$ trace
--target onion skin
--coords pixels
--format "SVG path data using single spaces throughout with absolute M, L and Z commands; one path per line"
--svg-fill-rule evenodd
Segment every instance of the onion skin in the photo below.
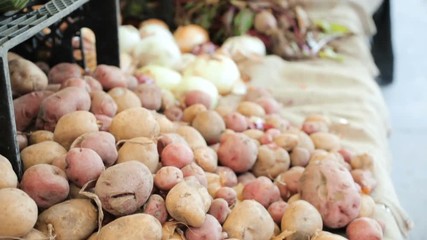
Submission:
M 209 42 L 209 36 L 207 30 L 198 25 L 192 24 L 188 24 L 190 25 L 182 26 L 178 27 L 178 28 L 174 33 L 174 37 L 182 53 L 188 53 L 192 52 L 195 47 L 204 43 Z

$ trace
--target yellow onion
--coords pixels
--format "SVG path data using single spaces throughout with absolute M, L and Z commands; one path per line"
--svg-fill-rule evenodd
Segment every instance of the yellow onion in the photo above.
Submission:
M 205 29 L 198 25 L 192 24 L 187 25 L 178 27 L 174 33 L 174 37 L 182 53 L 186 53 L 190 52 L 197 46 L 201 44 L 209 41 L 209 37 L 208 33 Z

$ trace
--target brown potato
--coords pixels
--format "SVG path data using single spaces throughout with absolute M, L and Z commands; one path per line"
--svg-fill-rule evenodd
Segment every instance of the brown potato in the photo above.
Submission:
M 213 144 L 219 142 L 221 134 L 225 131 L 225 125 L 224 121 L 220 115 L 216 112 L 212 110 L 208 110 L 208 111 L 201 112 L 197 114 L 192 123 L 192 126 L 200 132 L 208 144 Z
M 116 87 L 109 90 L 108 93 L 110 95 L 117 105 L 117 113 L 119 113 L 126 109 L 140 107 L 142 106 L 139 98 L 135 93 L 128 89 L 123 87 Z
M 157 144 L 151 139 L 144 137 L 139 137 L 130 139 L 122 141 L 125 143 L 118 149 L 118 156 L 117 163 L 122 163 L 127 161 L 131 161 L 135 160 L 140 162 L 147 166 L 151 173 L 155 173 L 157 171 L 159 163 L 159 154 L 157 148 Z
M 68 151 L 58 143 L 53 141 L 45 141 L 32 145 L 31 145 L 21 151 L 21 157 L 23 164 L 24 170 L 25 170 L 34 165 L 42 163 L 51 164 L 55 158 L 59 157 L 65 154 Z
M 30 145 L 38 143 L 45 141 L 53 141 L 54 136 L 53 132 L 45 130 L 37 130 L 29 133 L 29 143 Z
M 36 65 L 30 61 L 20 58 L 10 61 L 9 62 L 9 70 L 10 78 L 12 89 L 14 95 L 20 95 L 35 91 L 45 90 L 48 84 L 48 79 L 45 73 Z
M 154 110 L 156 111 L 160 110 L 162 101 L 162 93 L 161 88 L 154 84 L 139 84 L 134 91 L 139 98 L 143 107 L 150 110 Z
M 8 159 L 1 155 L 0 156 L 0 170 L 1 174 L 0 181 L 0 189 L 5 188 L 16 188 L 18 183 L 17 175 L 15 173 L 13 169 L 11 164 Z
M 80 78 L 82 75 L 82 70 L 77 64 L 69 63 L 61 63 L 57 64 L 51 68 L 48 74 L 49 83 L 57 84 L 61 84 L 66 80 L 70 78 Z

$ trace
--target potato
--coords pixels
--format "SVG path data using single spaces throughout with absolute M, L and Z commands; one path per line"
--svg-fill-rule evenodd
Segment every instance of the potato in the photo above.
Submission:
M 162 93 L 161 88 L 154 84 L 139 84 L 134 91 L 139 98 L 143 107 L 150 110 L 154 110 L 156 111 L 160 110 L 162 101 Z
M 35 144 L 31 145 L 21 151 L 21 157 L 23 164 L 24 170 L 25 170 L 34 165 L 42 163 L 51 164 L 55 158 L 59 157 L 68 152 L 66 149 L 58 143 L 53 141 L 45 141 Z
M 144 137 L 137 137 L 122 141 L 125 143 L 118 149 L 118 156 L 117 163 L 123 163 L 123 162 L 136 160 L 142 163 L 148 167 L 151 173 L 155 173 L 158 167 L 159 163 L 159 156 L 156 143 L 152 140 L 148 138 Z
M 255 102 L 256 103 L 262 107 L 267 115 L 270 114 L 274 114 L 278 112 L 281 106 L 280 105 L 273 97 L 269 97 L 265 96 L 257 99 Z
M 215 172 L 216 173 L 219 175 L 220 179 L 221 186 L 234 187 L 238 182 L 236 174 L 231 168 L 223 166 L 218 166 Z
M 228 233 L 229 238 L 261 240 L 270 240 L 274 233 L 274 227 L 275 225 L 273 220 L 266 209 L 262 205 L 257 202 L 253 200 L 244 200 L 236 205 L 232 210 L 223 225 L 224 231 Z
M 352 168 L 355 169 L 359 169 L 372 170 L 374 162 L 374 161 L 373 157 L 369 154 L 365 153 L 362 154 L 354 155 L 351 159 L 350 163 Z
M 142 107 L 141 102 L 139 98 L 135 93 L 128 89 L 124 87 L 115 87 L 108 91 L 108 93 L 117 105 L 117 113 L 119 113 L 126 109 L 133 108 Z
M 1 154 L 0 157 L 0 170 L 1 174 L 0 181 L 0 189 L 7 188 L 16 188 L 18 183 L 17 175 L 15 173 L 9 160 L 3 156 Z
M 99 198 L 102 203 L 102 207 L 108 212 L 116 216 L 121 216 L 131 214 L 137 211 L 148 199 L 153 187 L 153 177 L 149 169 L 143 164 L 137 161 L 129 161 L 121 163 L 112 166 L 103 171 L 98 179 L 95 188 L 95 193 Z
M 164 113 L 164 116 L 171 121 L 176 122 L 180 122 L 182 120 L 183 116 L 183 110 L 178 106 L 173 106 L 164 110 L 163 115 Z
M 14 99 L 13 102 L 15 118 L 16 127 L 17 131 L 25 131 L 34 121 L 37 117 L 40 107 L 41 103 L 46 97 L 50 96 L 54 92 L 45 90 L 46 91 L 37 91 L 31 92 Z
M 280 200 L 280 192 L 277 186 L 273 184 L 273 183 L 268 177 L 261 176 L 250 182 L 245 185 L 242 193 L 243 199 L 248 200 L 255 200 L 259 202 L 263 206 L 266 208 L 272 203 Z
M 98 65 L 93 73 L 93 77 L 98 80 L 101 84 L 103 88 L 103 89 L 107 91 L 116 87 L 120 87 L 124 88 L 127 87 L 127 81 L 125 73 L 120 70 L 120 68 L 113 66 L 101 64 L 99 65 Z
M 91 202 L 91 200 L 85 199 L 72 199 L 61 203 L 54 205 L 43 212 L 39 215 L 35 228 L 47 235 L 49 235 L 49 225 L 52 225 L 53 231 L 57 240 L 76 240 L 88 238 L 97 227 L 98 214 L 97 210 Z
M 299 192 L 300 186 L 300 179 L 305 169 L 302 167 L 296 166 L 289 169 L 289 170 L 278 175 L 275 180 L 275 183 L 278 187 L 281 193 L 282 198 L 287 199 L 289 196 Z
M 39 143 L 45 141 L 53 141 L 54 136 L 53 132 L 45 130 L 35 130 L 37 131 L 30 132 L 29 135 L 29 143 L 30 145 Z
M 166 222 L 168 217 L 168 213 L 166 209 L 165 201 L 163 197 L 157 194 L 152 194 L 149 198 L 143 208 L 143 213 L 151 215 L 155 217 L 162 225 Z
M 258 153 L 258 148 L 255 142 L 251 139 L 245 135 L 241 133 L 235 133 L 226 138 L 222 141 L 218 150 L 218 158 L 220 163 L 225 166 L 230 167 L 234 171 L 239 173 L 247 171 L 252 168 L 255 163 Z
M 288 130 L 290 128 L 291 124 L 288 120 L 285 119 L 281 116 L 277 114 L 269 114 L 271 115 L 267 115 L 264 120 L 264 128 L 267 129 L 274 128 L 284 131 Z
M 204 138 L 208 144 L 213 144 L 219 142 L 220 137 L 221 135 L 225 130 L 225 125 L 224 121 L 220 115 L 216 112 L 212 110 L 207 110 L 209 111 L 205 111 L 198 113 L 192 122 L 192 126 L 200 132 L 200 133 Z
M 175 131 L 177 126 L 164 115 L 162 114 L 155 113 L 154 116 L 158 124 L 160 129 L 160 133 L 171 133 Z
M 173 187 L 180 182 L 184 180 L 184 176 L 182 172 L 179 168 L 172 166 L 162 166 L 156 173 L 154 177 L 154 183 L 157 188 L 161 190 L 168 191 Z
M 299 193 L 292 195 L 287 201 L 288 205 L 289 204 L 298 200 L 301 200 L 301 197 Z
M 162 151 L 161 154 L 161 163 L 165 166 L 174 166 L 178 168 L 182 168 L 194 161 L 194 155 L 191 149 L 188 145 L 179 143 L 171 143 L 167 145 L 166 145 Z
M 256 177 L 253 173 L 249 172 L 245 172 L 247 173 L 240 174 L 238 177 L 238 183 L 244 185 L 245 185 L 253 180 L 257 179 L 256 178 Z
M 236 110 L 243 115 L 247 117 L 259 117 L 263 118 L 265 115 L 266 114 L 264 109 L 259 104 L 252 102 L 247 101 L 243 101 L 239 103 Z
M 69 63 L 61 63 L 57 64 L 51 68 L 48 74 L 49 83 L 57 84 L 61 84 L 66 80 L 70 78 L 78 78 L 82 76 L 82 70 L 77 64 Z
M 205 171 L 209 172 L 213 172 L 217 169 L 218 163 L 218 157 L 216 151 L 209 147 L 205 146 L 206 147 L 201 147 L 194 149 L 193 150 L 194 158 L 196 163 Z
M 105 169 L 104 165 L 101 158 L 94 150 L 87 148 L 74 148 L 69 150 L 65 158 L 66 165 L 65 172 L 69 180 L 75 184 L 79 187 L 83 187 L 86 183 L 90 181 L 97 180 L 98 178 Z
M 224 121 L 227 129 L 230 129 L 236 132 L 242 132 L 248 129 L 249 128 L 248 123 L 248 122 L 245 116 L 237 112 L 233 112 L 224 116 Z
M 207 190 L 207 189 L 197 182 L 191 181 L 182 181 L 173 187 L 168 193 L 166 197 L 166 207 L 170 215 L 176 220 L 191 227 L 201 227 L 205 221 L 207 213 L 210 207 L 212 199 Z
M 331 133 L 323 132 L 317 132 L 310 135 L 310 136 L 317 150 L 318 149 L 322 149 L 328 151 L 338 151 L 341 147 L 340 141 L 339 137 Z
M 213 104 L 212 103 L 212 98 L 210 95 L 203 91 L 195 90 L 191 90 L 193 91 L 187 91 L 184 95 L 184 105 L 188 107 L 196 104 L 200 104 L 204 106 L 208 109 L 210 109 Z
M 86 82 L 88 85 L 90 89 L 90 92 L 98 91 L 102 91 L 103 89 L 103 88 L 100 82 L 94 78 L 90 76 L 83 76 L 83 78 Z
M 67 197 L 69 193 L 69 186 L 67 178 L 65 172 L 57 167 L 47 164 L 37 164 L 27 169 L 24 173 L 21 180 L 20 184 L 20 188 L 30 196 L 36 203 L 38 207 L 43 208 L 48 208 L 60 202 L 64 201 Z
M 383 239 L 383 234 L 381 226 L 377 221 L 371 218 L 363 217 L 359 218 L 357 218 L 352 221 L 346 228 L 346 233 L 349 239 L 350 240 L 379 240 Z
M 329 232 L 321 231 L 317 233 L 316 233 L 311 240 L 348 240 L 348 239 L 337 234 L 333 234 Z
M 227 201 L 228 206 L 232 207 L 236 204 L 237 200 L 237 194 L 235 190 L 233 188 L 229 187 L 221 187 L 215 192 L 214 199 L 221 198 Z
M 75 111 L 66 114 L 60 118 L 55 128 L 54 133 L 54 140 L 62 145 L 65 149 L 69 149 L 74 140 L 80 136 L 85 133 L 92 132 L 98 132 L 98 127 L 97 122 L 95 117 L 92 113 L 85 111 Z
M 273 143 L 274 137 L 275 137 L 281 134 L 280 130 L 275 128 L 268 128 L 270 129 L 266 130 L 262 137 L 259 140 L 259 142 L 263 145 L 269 144 Z
M 34 91 L 38 91 L 43 90 L 47 87 L 48 83 L 48 79 L 45 73 L 36 65 L 30 61 L 20 58 L 9 61 L 9 69 L 10 79 L 12 90 L 14 95 L 22 95 Z
M 302 124 L 301 130 L 310 135 L 314 133 L 321 132 L 329 132 L 329 129 L 328 124 L 322 121 L 304 121 L 303 126 Z
M 300 191 L 301 199 L 306 200 L 316 207 L 322 216 L 323 221 L 325 226 L 332 228 L 338 228 L 346 226 L 351 221 L 359 215 L 361 198 L 350 173 L 344 166 L 333 159 L 324 159 L 324 160 L 312 162 L 306 167 L 304 172 L 300 179 Z
M 58 120 L 64 115 L 71 112 L 78 111 L 88 111 L 90 108 L 90 97 L 88 92 L 76 87 L 68 87 L 61 90 L 50 95 L 43 100 L 40 105 L 40 109 L 36 121 L 36 128 L 46 130 L 53 131 L 55 127 Z
M 193 227 L 189 227 L 185 232 L 185 236 L 187 240 L 198 240 L 202 239 L 207 240 L 222 240 L 222 227 L 221 225 L 215 217 L 209 214 L 207 214 L 204 222 L 201 226 L 197 228 Z
M 213 216 L 217 219 L 219 223 L 223 224 L 230 213 L 231 211 L 228 204 L 226 200 L 222 198 L 217 198 L 213 200 L 210 207 L 208 213 L 209 214 Z
M 299 140 L 298 136 L 296 134 L 290 133 L 283 133 L 278 135 L 273 138 L 274 143 L 283 148 L 287 151 L 291 151 L 296 147 L 298 146 Z
M 137 137 L 143 137 L 152 138 L 158 136 L 160 131 L 159 126 L 157 122 L 153 116 L 148 110 L 141 107 L 135 108 L 130 108 L 123 111 L 119 113 L 114 117 L 109 130 L 115 137 L 116 141 L 119 141 L 125 139 L 129 139 Z
M 183 114 L 182 120 L 186 122 L 191 123 L 194 119 L 197 114 L 201 112 L 207 111 L 207 107 L 202 104 L 194 104 L 184 109 Z
M 158 240 L 162 239 L 162 226 L 158 220 L 154 217 L 148 214 L 140 213 L 131 215 L 118 218 L 117 219 L 102 227 L 97 237 L 97 240 L 138 240 L 143 239 Z
M 208 187 L 207 187 L 209 194 L 213 197 L 214 197 L 217 191 L 222 187 L 219 174 L 214 173 L 206 172 L 206 176 L 208 183 Z
M 170 107 L 175 106 L 179 104 L 178 100 L 176 99 L 174 95 L 170 90 L 161 88 L 162 96 L 161 109 L 164 110 Z
M 157 140 L 157 151 L 161 154 L 164 148 L 169 144 L 174 143 L 179 144 L 188 145 L 187 141 L 180 135 L 176 133 L 164 133 L 160 135 Z
M 366 194 L 370 194 L 375 188 L 377 185 L 377 181 L 373 175 L 371 171 L 367 170 L 357 169 L 355 169 L 351 171 L 351 176 L 352 174 L 353 179 L 361 188 L 362 192 Z
M 285 239 L 293 240 L 304 239 L 309 239 L 318 231 L 322 230 L 323 227 L 322 218 L 316 208 L 308 202 L 302 200 L 298 200 L 291 203 L 287 206 L 282 218 L 281 225 L 281 231 L 295 231 L 295 233 Z
M 116 148 L 114 136 L 110 133 L 102 131 L 97 132 L 91 132 L 83 134 L 74 140 L 70 147 L 71 148 L 88 148 L 94 150 L 101 158 L 105 166 L 109 166 L 113 165 L 116 161 L 118 157 L 118 152 Z
M 99 91 L 93 91 L 90 93 L 91 101 L 91 105 L 90 110 L 93 114 L 98 115 L 103 115 L 111 117 L 114 117 L 118 110 L 118 106 L 112 96 L 111 96 L 107 93 L 101 90 L 97 90 Z
M 110 128 L 112 122 L 112 118 L 108 116 L 104 115 L 98 115 L 98 114 L 94 116 L 96 117 L 97 123 L 99 127 L 99 131 L 109 131 L 109 127 Z
M 176 133 L 183 137 L 192 149 L 195 149 L 201 147 L 205 147 L 208 145 L 207 144 L 200 132 L 199 132 L 194 128 L 190 126 L 181 126 L 176 129 Z
M 22 239 L 27 240 L 36 240 L 49 239 L 48 236 L 41 232 L 36 229 L 33 228 L 29 233 L 22 237 Z
M 243 99 L 247 101 L 255 101 L 261 97 L 271 97 L 272 95 L 268 89 L 259 87 L 249 86 L 245 95 Z
M 361 197 L 361 204 L 360 211 L 358 217 L 371 217 L 373 216 L 375 212 L 376 204 L 374 200 L 370 195 L 364 194 L 362 192 Z
M 77 87 L 82 89 L 88 92 L 91 92 L 91 89 L 89 85 L 86 81 L 81 78 L 69 78 L 63 82 L 60 87 L 60 89 L 63 89 L 67 87 Z
M 275 202 L 271 203 L 267 209 L 272 218 L 275 222 L 275 223 L 280 224 L 285 211 L 288 205 L 285 201 L 281 200 L 279 200 Z
M 15 188 L 2 188 L 0 191 L 0 223 L 0 236 L 20 237 L 25 235 L 31 231 L 37 220 L 38 211 L 37 206 L 34 200 L 23 191 L 19 189 Z
M 252 171 L 257 177 L 261 176 L 265 176 L 273 179 L 277 177 L 281 173 L 288 170 L 290 165 L 290 158 L 288 152 L 282 148 L 275 146 L 263 145 L 258 148 L 258 154 L 257 159 L 252 169 Z
M 291 165 L 294 166 L 298 166 L 305 167 L 309 162 L 311 154 L 306 148 L 299 147 L 295 147 L 292 151 L 290 155 Z
M 205 173 L 203 169 L 195 163 L 193 162 L 181 168 L 184 178 L 192 176 L 194 176 L 199 183 L 205 187 L 209 186 L 208 185 L 207 178 Z

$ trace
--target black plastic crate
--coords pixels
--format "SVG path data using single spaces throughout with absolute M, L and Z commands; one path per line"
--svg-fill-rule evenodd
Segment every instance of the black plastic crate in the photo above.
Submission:
M 59 62 L 72 62 L 73 58 L 71 48 L 71 37 L 78 32 L 81 27 L 88 27 L 94 32 L 96 37 L 97 63 L 119 66 L 118 28 L 119 22 L 119 0 L 52 0 L 48 1 L 44 1 L 42 7 L 36 10 L 28 10 L 29 8 L 8 17 L 4 16 L 0 17 L 0 127 L 0 153 L 11 161 L 13 168 L 20 178 L 22 174 L 22 166 L 19 149 L 16 139 L 17 134 L 16 129 L 12 94 L 7 55 L 10 50 L 18 53 L 31 60 L 37 56 L 37 48 L 42 45 L 36 44 L 47 40 L 38 38 L 43 29 L 50 28 L 52 32 L 57 34 L 48 36 L 55 38 L 58 43 L 51 47 L 51 58 L 49 63 L 52 65 Z M 74 20 L 68 23 L 67 32 L 63 33 L 57 31 L 61 22 L 66 21 L 69 16 L 75 16 Z M 30 4 L 40 3 L 40 1 L 31 1 Z

